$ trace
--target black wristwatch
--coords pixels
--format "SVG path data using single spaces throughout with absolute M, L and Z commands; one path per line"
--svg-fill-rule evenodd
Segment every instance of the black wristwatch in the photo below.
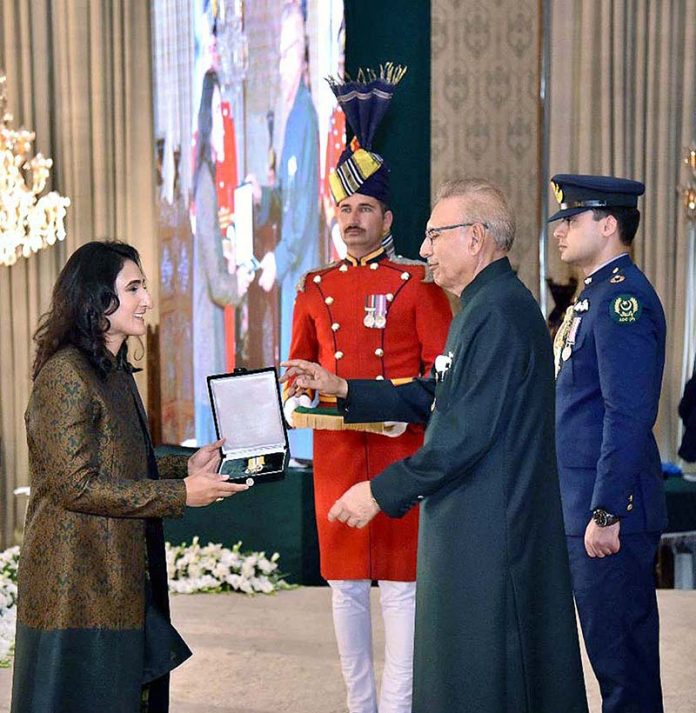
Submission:
M 601 528 L 607 527 L 614 524 L 621 519 L 619 517 L 608 512 L 602 508 L 596 508 L 593 512 L 593 519 L 597 526 Z

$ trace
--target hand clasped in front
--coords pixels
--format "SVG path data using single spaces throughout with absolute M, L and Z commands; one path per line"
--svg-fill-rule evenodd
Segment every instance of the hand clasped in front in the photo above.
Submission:
M 363 481 L 353 486 L 338 499 L 331 508 L 328 514 L 328 519 L 332 522 L 337 520 L 351 527 L 360 528 L 365 527 L 377 514 L 380 510 L 379 506 L 373 498 L 369 481 Z

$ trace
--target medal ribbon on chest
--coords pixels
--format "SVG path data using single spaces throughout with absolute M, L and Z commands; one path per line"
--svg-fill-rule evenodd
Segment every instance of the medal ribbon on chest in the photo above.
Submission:
M 388 308 L 388 300 L 386 294 L 375 294 L 366 296 L 365 309 L 365 316 L 363 321 L 364 327 L 371 328 L 384 329 L 386 325 L 387 312 Z
M 572 320 L 568 334 L 566 338 L 564 347 L 561 353 L 562 361 L 567 361 L 570 357 L 572 353 L 572 348 L 575 343 L 578 329 L 582 318 L 576 315 Z
M 567 361 L 572 355 L 573 347 L 576 343 L 577 333 L 582 320 L 582 314 L 588 311 L 590 307 L 590 303 L 588 298 L 584 298 L 569 306 L 565 312 L 563 321 L 554 339 L 554 351 L 555 373 L 557 379 L 563 362 Z
M 555 336 L 553 345 L 554 349 L 555 377 L 557 378 L 561 368 L 562 361 L 567 359 L 566 355 L 567 339 L 569 334 L 575 317 L 574 305 L 570 305 L 566 310 L 563 320 Z

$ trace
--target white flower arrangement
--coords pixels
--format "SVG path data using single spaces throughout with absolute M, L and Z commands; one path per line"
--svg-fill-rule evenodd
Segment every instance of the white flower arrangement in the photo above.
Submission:
M 10 662 L 13 652 L 16 623 L 17 577 L 17 569 L 19 557 L 19 547 L 14 547 L 0 553 L 0 668 L 10 667 Z
M 261 593 L 268 594 L 284 589 L 291 589 L 297 586 L 286 583 L 278 569 L 279 553 L 275 553 L 268 559 L 263 552 L 242 553 L 240 541 L 231 550 L 218 544 L 199 545 L 199 537 L 194 537 L 191 545 L 184 544 L 177 546 L 165 543 L 169 591 L 177 593 L 240 591 L 249 594 Z M 17 572 L 20 550 L 19 546 L 0 552 L 0 668 L 10 667 L 13 653 L 16 626 Z
M 261 593 L 269 594 L 282 589 L 292 589 L 293 585 L 288 584 L 278 570 L 279 553 L 275 553 L 269 558 L 262 552 L 242 553 L 240 541 L 230 549 L 211 543 L 201 547 L 198 537 L 194 537 L 191 545 L 184 544 L 177 546 L 166 543 L 167 572 L 169 581 L 169 591 L 176 593 L 182 593 L 240 591 L 249 594 Z

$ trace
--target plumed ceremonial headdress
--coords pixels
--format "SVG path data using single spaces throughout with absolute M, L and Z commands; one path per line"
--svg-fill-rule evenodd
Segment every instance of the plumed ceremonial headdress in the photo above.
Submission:
M 387 111 L 396 86 L 406 72 L 406 67 L 389 62 L 379 67 L 379 74 L 369 69 L 359 70 L 356 80 L 331 78 L 327 80 L 340 105 L 355 136 L 343 152 L 336 167 L 329 176 L 330 191 L 336 204 L 357 192 L 389 204 L 389 169 L 380 155 L 372 150 L 372 142 L 377 129 Z

